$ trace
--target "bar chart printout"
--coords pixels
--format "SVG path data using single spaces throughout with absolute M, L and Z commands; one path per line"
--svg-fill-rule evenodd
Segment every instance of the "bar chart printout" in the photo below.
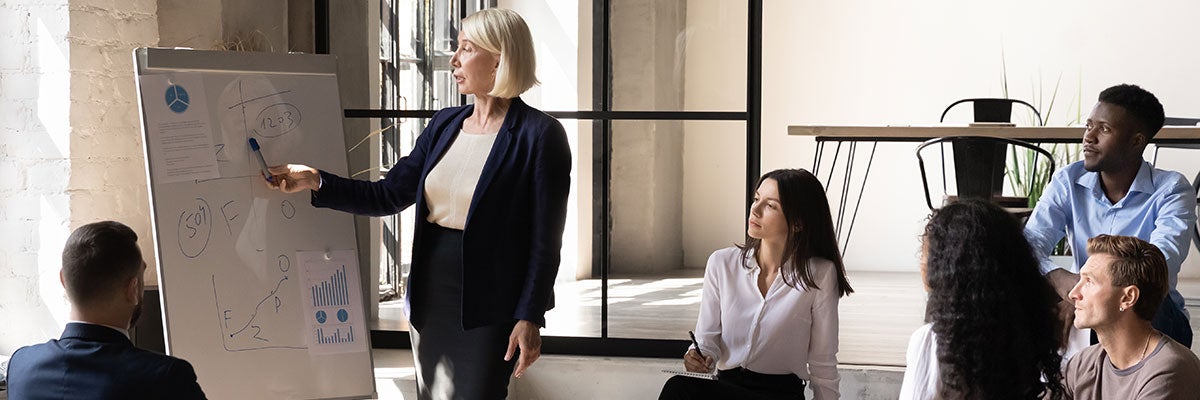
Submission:
M 334 251 L 330 252 L 296 252 L 301 266 L 308 328 L 308 341 L 310 352 L 320 354 L 368 351 L 367 346 L 364 313 L 358 275 L 357 256 L 351 251 Z
M 347 289 L 346 268 L 343 264 L 329 279 L 320 282 L 310 287 L 311 295 L 313 299 L 313 307 L 349 306 L 349 290 Z

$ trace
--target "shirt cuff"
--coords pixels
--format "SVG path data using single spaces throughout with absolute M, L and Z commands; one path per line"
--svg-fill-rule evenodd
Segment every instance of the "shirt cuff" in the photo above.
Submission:
M 1048 259 L 1039 261 L 1039 269 L 1042 275 L 1044 276 L 1055 270 L 1060 269 L 1066 269 L 1059 265 Z

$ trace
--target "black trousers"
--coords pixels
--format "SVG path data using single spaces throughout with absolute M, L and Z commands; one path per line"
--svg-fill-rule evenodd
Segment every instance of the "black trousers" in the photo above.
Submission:
M 659 396 L 659 400 L 718 399 L 804 400 L 805 382 L 793 374 L 776 375 L 757 373 L 740 367 L 734 369 L 718 371 L 718 380 L 711 380 L 677 375 L 669 379 L 664 386 Z
M 464 330 L 461 323 L 462 309 L 462 231 L 426 224 L 423 240 L 424 269 L 415 275 L 411 285 L 422 285 L 420 289 L 409 293 L 421 296 L 421 300 L 413 303 L 422 308 L 421 321 L 413 321 L 410 334 L 417 375 L 418 395 L 419 399 L 503 399 L 507 397 L 507 388 L 517 357 L 507 362 L 503 360 L 515 321 Z

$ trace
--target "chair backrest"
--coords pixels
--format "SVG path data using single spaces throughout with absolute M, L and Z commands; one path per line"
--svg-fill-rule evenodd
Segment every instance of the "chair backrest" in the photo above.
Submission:
M 1006 123 L 1011 121 L 1012 104 L 1016 103 L 1024 105 L 1034 112 L 1039 126 L 1045 125 L 1037 109 L 1030 104 L 1022 100 L 1002 98 L 971 98 L 958 100 L 946 107 L 941 116 L 938 122 L 944 122 L 947 113 L 953 108 L 959 104 L 971 102 L 974 109 L 974 122 L 997 122 Z
M 1026 183 L 1026 193 L 1018 193 L 1018 200 L 1027 202 L 1029 197 L 1038 194 L 1032 191 L 1036 187 L 1043 187 L 1048 183 L 1053 172 L 1056 168 L 1054 158 L 1050 152 L 1031 143 L 1013 139 L 987 136 L 950 136 L 924 141 L 916 150 L 927 205 L 931 210 L 935 208 L 932 198 L 923 150 L 936 144 L 942 150 L 942 173 L 943 192 L 948 196 L 985 198 L 1000 204 L 1003 197 L 1002 191 L 1006 176 L 1008 151 L 1013 148 L 1013 160 L 1024 160 L 1023 166 L 1012 173 L 1019 173 L 1021 181 Z M 944 148 L 945 143 L 951 143 L 954 162 L 955 190 L 951 191 L 947 185 Z M 1027 158 L 1017 153 L 1022 150 L 1028 151 L 1031 156 Z
M 1200 125 L 1200 119 L 1194 118 L 1170 117 L 1165 117 L 1164 122 L 1164 126 L 1193 126 Z
M 1200 149 L 1200 144 L 1184 143 L 1156 143 L 1153 154 L 1152 165 L 1156 165 L 1160 149 L 1166 148 L 1179 149 Z M 1200 125 L 1200 119 L 1194 118 L 1170 117 L 1165 117 L 1164 122 L 1164 126 L 1195 126 Z

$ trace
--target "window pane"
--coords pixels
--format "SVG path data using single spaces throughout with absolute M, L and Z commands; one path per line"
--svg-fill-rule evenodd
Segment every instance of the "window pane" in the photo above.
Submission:
M 704 269 L 708 256 L 714 251 L 740 242 L 744 239 L 745 123 L 740 121 L 616 121 L 613 125 L 611 200 L 612 219 L 608 325 L 610 337 L 670 339 L 688 339 L 687 331 L 694 328 L 699 306 Z
M 700 111 L 744 111 L 746 106 L 747 4 L 745 0 L 614 0 L 611 4 L 612 102 L 614 110 Z
M 593 86 L 599 81 L 593 81 L 594 67 L 592 54 L 594 45 L 592 33 L 593 5 L 589 2 L 546 0 L 505 0 L 497 2 L 499 7 L 513 9 L 525 19 L 533 37 L 536 57 L 537 77 L 541 83 L 520 96 L 525 102 L 545 111 L 561 111 L 594 110 Z

